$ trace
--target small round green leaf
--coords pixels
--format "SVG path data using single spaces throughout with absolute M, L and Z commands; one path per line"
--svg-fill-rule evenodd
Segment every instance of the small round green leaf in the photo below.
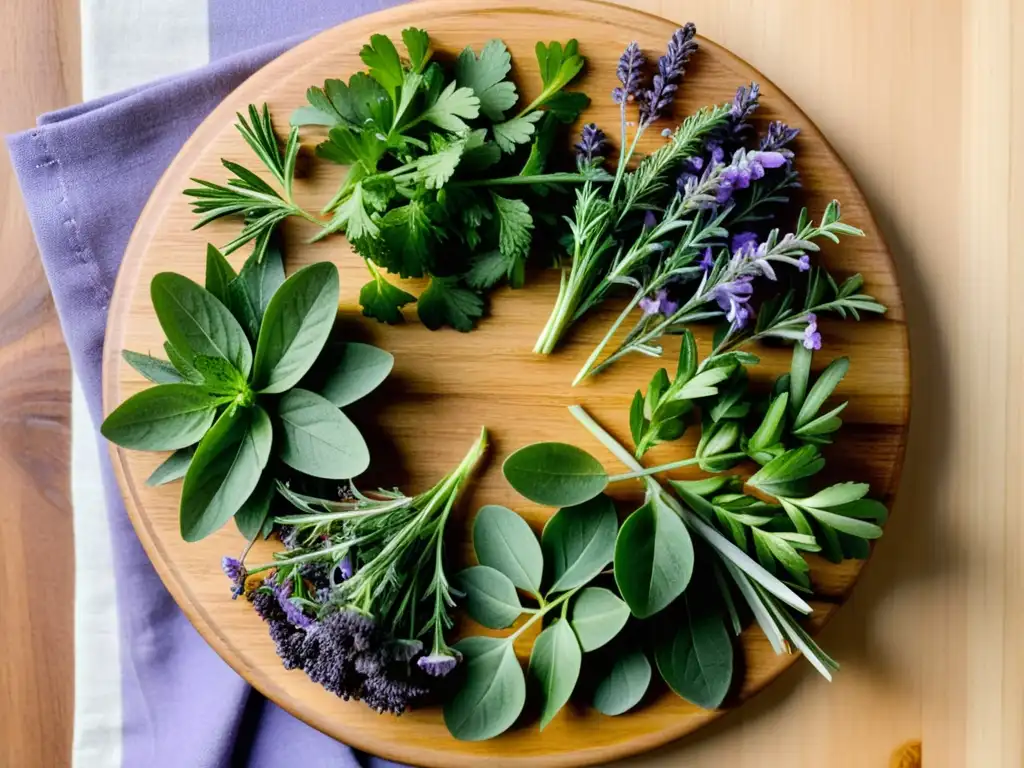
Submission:
M 253 388 L 264 393 L 283 393 L 295 386 L 316 360 L 328 338 L 336 318 L 339 295 L 339 278 L 337 269 L 331 262 L 321 262 L 300 269 L 284 282 L 269 301 L 260 329 L 253 369 Z
M 552 507 L 567 507 L 579 504 L 592 498 L 603 491 L 607 484 L 607 475 L 602 465 L 591 455 L 577 447 L 562 443 L 548 442 L 525 446 L 509 456 L 504 462 L 503 471 L 507 480 L 517 492 L 534 502 Z
M 512 642 L 503 638 L 475 636 L 466 638 L 455 644 L 454 648 L 463 655 L 464 677 L 462 686 L 445 704 L 443 712 L 446 726 L 455 738 L 467 741 L 478 741 L 492 738 L 504 732 L 515 723 L 525 705 L 526 693 L 525 677 L 515 654 Z
M 533 531 L 525 520 L 513 511 L 499 505 L 486 505 L 479 510 L 473 525 L 473 542 L 478 561 L 483 565 L 492 567 L 507 576 L 515 586 L 535 595 L 539 595 L 543 571 L 544 561 L 540 546 Z
M 338 361 L 329 375 L 321 390 L 323 396 L 339 407 L 344 407 L 359 400 L 374 391 L 389 376 L 394 364 L 394 357 L 386 351 L 371 345 L 359 343 L 346 343 L 339 346 L 336 352 Z M 335 350 L 331 347 L 331 352 L 335 355 Z
M 623 598 L 637 617 L 646 618 L 664 609 L 686 589 L 692 575 L 694 556 L 692 542 L 682 520 L 658 499 L 653 499 L 631 515 L 621 527 L 615 544 L 614 570 L 616 583 Z
M 590 652 L 603 646 L 613 639 L 624 627 L 630 615 L 629 607 L 617 596 L 609 590 L 604 588 L 588 587 L 580 592 L 574 602 L 571 615 L 571 622 L 583 651 Z
M 662 678 L 681 697 L 705 709 L 714 709 L 721 705 L 731 685 L 734 662 L 734 650 L 724 618 L 714 607 L 706 603 L 700 604 L 687 593 L 681 602 L 679 614 L 673 616 L 675 627 L 660 638 L 655 651 L 655 659 Z
M 509 578 L 499 571 L 487 566 L 481 565 L 462 570 L 455 578 L 455 583 L 458 589 L 465 593 L 465 607 L 470 616 L 476 621 L 484 626 L 494 629 L 503 629 L 511 626 L 523 611 L 515 587 Z
M 214 422 L 217 407 L 231 399 L 199 386 L 181 383 L 155 385 L 134 395 L 107 416 L 101 427 L 101 433 L 109 440 L 123 447 L 138 450 L 175 450 L 189 446 L 199 441 Z
M 582 652 L 574 632 L 566 620 L 559 620 L 542 631 L 535 642 L 530 658 L 529 673 L 538 685 L 541 702 L 540 730 L 544 729 L 568 700 L 577 683 L 582 661 Z
M 586 583 L 598 575 L 613 560 L 617 527 L 617 518 L 612 500 L 603 493 L 585 502 L 559 510 L 546 524 L 542 536 L 542 544 L 545 562 L 548 568 L 549 593 L 565 591 Z
M 648 689 L 652 675 L 651 666 L 645 654 L 640 649 L 634 649 L 617 658 L 608 673 L 598 684 L 595 690 L 593 700 L 594 707 L 605 715 L 614 716 L 623 714 L 638 704 Z
M 368 468 L 370 460 L 369 451 L 363 438 L 356 426 L 332 403 L 319 395 L 302 389 L 292 389 L 280 398 L 277 415 L 282 428 L 279 449 L 279 457 L 288 466 L 312 476 L 328 479 L 348 479 L 359 475 Z
M 239 510 L 256 488 L 269 457 L 272 440 L 272 429 L 269 417 L 260 406 L 250 408 L 236 408 L 225 411 L 201 441 L 185 475 L 180 506 L 180 524 L 182 537 L 187 541 L 197 541 L 219 529 Z

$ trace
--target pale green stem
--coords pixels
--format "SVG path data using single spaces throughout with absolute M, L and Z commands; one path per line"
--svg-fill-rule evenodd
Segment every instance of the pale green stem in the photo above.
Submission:
M 638 291 L 613 323 L 601 341 L 593 351 L 576 376 L 571 385 L 575 386 L 588 376 L 592 367 L 600 356 L 604 349 L 622 324 L 638 304 L 643 297 L 643 293 Z
M 644 478 L 672 470 L 691 466 L 699 464 L 702 458 L 693 458 L 669 463 L 653 467 L 622 474 L 610 476 L 607 482 L 612 483 L 628 480 Z M 727 461 L 742 459 L 746 457 L 745 453 L 739 452 L 711 457 L 716 460 Z
M 531 626 L 545 615 L 568 600 L 585 585 L 580 585 L 573 589 L 564 593 L 536 611 L 520 628 L 507 638 L 508 642 L 513 642 Z

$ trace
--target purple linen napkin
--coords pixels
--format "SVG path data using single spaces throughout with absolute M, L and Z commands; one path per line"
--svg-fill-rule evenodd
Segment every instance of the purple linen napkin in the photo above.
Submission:
M 6 139 L 76 371 L 83 384 L 94 423 L 100 422 L 102 348 L 110 297 L 129 235 L 158 178 L 202 119 L 250 74 L 316 29 L 397 3 L 392 0 L 209 0 L 211 50 L 215 57 L 231 53 L 208 67 L 40 117 L 36 128 Z M 114 556 L 121 653 L 120 668 L 123 707 L 122 764 L 128 768 L 219 768 L 223 766 L 302 766 L 306 768 L 393 764 L 362 756 L 299 721 L 256 693 L 203 641 L 166 592 L 131 527 L 101 439 L 100 454 Z

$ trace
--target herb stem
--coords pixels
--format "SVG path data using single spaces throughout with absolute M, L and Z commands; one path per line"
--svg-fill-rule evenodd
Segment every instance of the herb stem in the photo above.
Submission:
M 622 474 L 610 476 L 607 482 L 614 483 L 634 479 L 640 479 L 676 469 L 692 466 L 700 463 L 701 459 L 696 457 L 690 459 L 682 460 Z M 731 461 L 745 458 L 747 454 L 740 452 L 725 454 L 714 457 L 716 461 Z
M 809 614 L 813 611 L 808 604 L 787 586 L 693 512 L 682 505 L 672 496 L 653 477 L 644 477 L 649 497 L 656 497 L 678 515 L 688 527 L 708 543 L 724 561 L 731 562 L 770 592 L 784 602 L 802 613 Z M 635 472 L 642 472 L 644 468 L 633 456 L 590 416 L 581 405 L 569 406 L 570 413 L 621 462 Z
M 508 642 L 513 642 L 524 632 L 537 621 L 554 609 L 566 602 L 581 589 L 585 585 L 580 585 L 562 594 L 535 612 L 523 625 L 507 638 Z
M 558 173 L 501 177 L 490 179 L 475 179 L 449 182 L 449 186 L 466 188 L 479 187 L 525 185 L 548 183 L 584 183 L 589 180 L 599 181 L 603 179 L 592 179 L 584 174 L 564 172 Z
M 604 349 L 622 324 L 638 304 L 643 296 L 642 291 L 637 291 L 633 297 L 611 326 L 601 341 L 595 348 L 573 380 L 572 386 L 576 386 L 589 375 L 591 369 L 598 360 Z

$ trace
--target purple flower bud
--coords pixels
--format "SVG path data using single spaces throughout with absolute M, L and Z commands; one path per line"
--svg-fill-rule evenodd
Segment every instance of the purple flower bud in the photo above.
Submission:
M 640 300 L 639 306 L 646 316 L 661 315 L 668 317 L 674 314 L 679 310 L 679 303 L 671 299 L 666 289 L 660 289 L 651 297 L 645 297 Z
M 756 246 L 758 239 L 757 233 L 747 231 L 745 232 L 738 233 L 731 238 L 731 249 L 734 253 L 742 249 L 749 244 L 753 244 Z
M 421 657 L 417 661 L 417 666 L 427 674 L 432 677 L 444 677 L 451 673 L 456 667 L 458 663 L 458 659 L 453 656 L 445 654 L 433 654 Z
M 788 149 L 784 149 L 799 135 L 800 130 L 796 128 L 792 128 L 780 121 L 775 121 L 770 124 L 767 132 L 760 142 L 760 150 L 767 152 L 778 152 L 787 156 L 790 160 L 794 154 Z
M 702 259 L 698 266 L 706 273 L 710 272 L 714 266 L 714 259 L 712 255 L 712 249 L 709 247 L 704 250 Z
M 642 227 L 643 231 L 646 231 L 654 228 L 657 223 L 657 218 L 654 212 L 648 209 L 645 214 Z
M 606 135 L 593 122 L 584 126 L 581 132 L 580 140 L 575 146 L 578 159 L 585 161 L 590 161 L 597 157 L 605 156 L 607 149 Z
M 666 52 L 658 61 L 658 71 L 653 79 L 651 88 L 639 94 L 641 100 L 640 113 L 642 121 L 649 124 L 664 114 L 671 106 L 675 98 L 677 90 L 685 72 L 685 65 L 699 46 L 695 40 L 696 28 L 694 24 L 689 23 L 676 31 L 669 42 Z
M 800 272 L 805 272 L 809 270 L 811 266 L 810 260 L 809 256 L 805 254 L 801 256 L 798 260 L 798 268 Z
M 225 574 L 231 581 L 233 585 L 232 590 L 232 598 L 235 599 L 244 593 L 245 587 L 245 582 L 248 574 L 241 561 L 237 559 L 226 556 L 222 558 L 222 569 Z
M 616 104 L 623 104 L 629 96 L 636 96 L 640 86 L 639 81 L 642 69 L 646 61 L 638 43 L 634 41 L 629 44 L 620 58 L 617 70 L 617 76 L 622 86 L 613 90 L 613 99 Z
M 810 350 L 821 350 L 822 339 L 820 334 L 817 329 L 817 319 L 815 313 L 808 313 L 806 317 L 808 324 L 804 331 L 803 346 Z
M 289 623 L 296 627 L 303 629 L 307 629 L 313 626 L 315 622 L 309 617 L 304 614 L 301 608 L 290 599 L 293 589 L 291 580 L 290 579 L 279 585 L 274 588 L 274 593 L 280 607 Z
M 714 297 L 718 305 L 726 314 L 726 319 L 736 328 L 743 327 L 751 315 L 748 304 L 753 292 L 752 275 L 743 275 L 733 281 L 721 284 L 715 288 Z

